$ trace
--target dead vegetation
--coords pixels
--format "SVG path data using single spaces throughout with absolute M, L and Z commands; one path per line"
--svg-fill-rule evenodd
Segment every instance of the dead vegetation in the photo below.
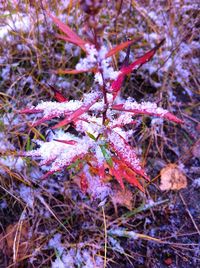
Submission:
M 92 77 L 83 74 L 73 75 L 54 74 L 53 70 L 73 68 L 79 60 L 81 51 L 75 47 L 56 38 L 57 30 L 44 11 L 49 10 L 74 29 L 82 36 L 89 35 L 88 23 L 92 23 L 91 16 L 97 11 L 88 9 L 88 16 L 83 11 L 84 1 L 66 1 L 70 4 L 63 1 L 4 1 L 0 6 L 0 184 L 0 267 L 76 267 L 118 267 L 122 268 L 135 267 L 197 267 L 200 262 L 199 249 L 200 219 L 199 198 L 200 178 L 199 140 L 200 136 L 199 103 L 198 58 L 199 54 L 198 19 L 199 5 L 194 1 L 159 1 L 155 3 L 150 1 L 103 1 L 99 14 L 99 34 L 105 34 L 107 44 L 119 43 L 133 37 L 141 40 L 131 46 L 131 59 L 137 58 L 165 37 L 166 42 L 152 61 L 127 78 L 123 87 L 123 95 L 138 100 L 155 101 L 179 116 L 184 120 L 185 124 L 180 127 L 169 123 L 143 117 L 142 121 L 136 128 L 130 144 L 136 147 L 152 179 L 144 194 L 128 185 L 126 192 L 119 192 L 117 186 L 111 198 L 101 202 L 80 191 L 76 178 L 70 178 L 67 170 L 43 180 L 41 178 L 45 172 L 36 161 L 17 156 L 19 152 L 31 150 L 35 145 L 33 139 L 45 140 L 52 135 L 49 126 L 45 124 L 38 128 L 30 127 L 30 122 L 34 120 L 34 114 L 27 117 L 17 114 L 17 111 L 31 104 L 35 105 L 41 101 L 53 99 L 52 85 L 70 99 L 82 97 L 83 92 L 88 92 L 92 82 Z M 123 61 L 126 50 L 113 60 L 115 65 Z M 165 174 L 168 167 L 167 184 L 162 187 Z

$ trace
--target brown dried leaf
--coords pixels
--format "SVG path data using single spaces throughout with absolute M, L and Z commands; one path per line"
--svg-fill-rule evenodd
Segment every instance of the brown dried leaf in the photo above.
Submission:
M 161 179 L 160 188 L 162 191 L 169 190 L 179 190 L 187 187 L 187 179 L 185 175 L 176 164 L 168 164 L 167 166 L 162 169 L 160 173 L 161 175 Z
M 125 188 L 124 190 L 120 190 L 122 189 L 117 187 L 118 188 L 114 190 L 111 196 L 111 200 L 115 208 L 115 211 L 117 211 L 117 205 L 119 205 L 128 208 L 126 209 L 132 210 L 132 204 L 133 196 L 131 191 Z
M 6 248 L 7 248 L 6 253 L 7 255 L 11 255 L 13 252 L 14 254 L 13 249 L 16 251 L 15 260 L 16 261 L 20 259 L 22 259 L 28 254 L 29 244 L 29 231 L 30 227 L 28 222 L 20 222 L 22 223 L 10 224 L 6 229 L 6 236 L 5 234 Z

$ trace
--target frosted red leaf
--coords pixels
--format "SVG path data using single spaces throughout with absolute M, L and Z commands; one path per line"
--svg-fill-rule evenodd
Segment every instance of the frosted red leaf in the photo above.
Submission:
M 85 51 L 86 51 L 85 46 L 86 43 L 89 43 L 85 41 L 80 38 L 69 26 L 60 21 L 60 20 L 49 13 L 47 14 L 51 17 L 54 22 L 59 28 L 61 30 L 67 35 L 68 39 L 68 41 L 73 43 L 79 46 Z
M 163 44 L 164 40 L 164 38 L 158 45 L 148 52 L 143 55 L 143 56 L 139 58 L 131 64 L 127 66 L 123 66 L 120 70 L 120 73 L 115 81 L 112 82 L 111 87 L 111 92 L 112 90 L 114 94 L 114 98 L 116 97 L 117 93 L 120 89 L 124 80 L 125 76 L 129 74 L 135 69 L 140 66 L 151 60 L 151 59 L 154 55 L 159 47 Z
M 167 119 L 176 123 L 183 123 L 183 121 L 177 117 L 166 110 L 160 107 L 158 107 L 156 103 L 146 102 L 139 103 L 127 100 L 124 104 L 113 105 L 112 108 L 114 110 L 122 111 L 126 112 L 131 113 L 134 115 L 149 115 L 161 117 Z
M 121 159 L 125 162 L 127 166 L 131 168 L 136 174 L 140 175 L 149 181 L 149 179 L 145 172 L 142 168 L 140 163 L 135 152 L 132 147 L 128 144 L 126 142 L 123 137 L 116 132 L 114 131 L 108 131 L 107 134 L 108 140 L 111 147 L 118 156 Z
M 120 44 L 116 46 L 108 51 L 105 57 L 108 58 L 106 57 L 110 57 L 122 50 L 127 47 L 136 42 L 140 41 L 141 39 L 141 37 L 138 38 L 133 40 L 131 40 L 127 41 Z
M 88 111 L 89 111 L 90 107 L 94 105 L 97 102 L 101 95 L 97 93 L 92 94 L 91 92 L 91 97 L 84 100 L 83 105 L 74 112 L 68 116 L 68 117 L 61 121 L 52 128 L 55 129 L 66 125 L 73 121 L 76 121 L 80 116 Z M 89 97 L 89 94 L 88 95 Z

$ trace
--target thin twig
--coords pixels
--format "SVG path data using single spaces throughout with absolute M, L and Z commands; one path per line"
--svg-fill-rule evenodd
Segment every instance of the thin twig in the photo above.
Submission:
M 199 235 L 200 235 L 200 231 L 193 217 L 190 212 L 186 203 L 181 193 L 179 193 L 179 195 L 182 201 L 189 216 L 193 224 Z
M 104 268 L 106 268 L 107 256 L 107 227 L 105 213 L 104 208 L 102 205 L 102 209 L 104 224 L 104 231 L 105 237 L 104 252 Z

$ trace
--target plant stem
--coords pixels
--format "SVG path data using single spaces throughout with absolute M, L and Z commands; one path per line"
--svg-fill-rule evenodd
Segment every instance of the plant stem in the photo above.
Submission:
M 107 117 L 106 113 L 107 115 L 108 103 L 106 91 L 106 87 L 105 80 L 103 74 L 103 72 L 101 68 L 99 68 L 102 78 L 103 82 L 102 90 L 103 92 L 104 103 L 103 118 L 102 124 L 105 125 L 105 122 Z

